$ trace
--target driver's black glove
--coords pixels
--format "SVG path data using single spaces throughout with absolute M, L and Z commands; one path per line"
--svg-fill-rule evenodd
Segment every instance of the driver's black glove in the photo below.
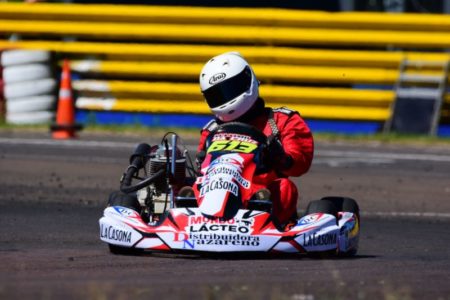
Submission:
M 206 152 L 202 150 L 203 151 L 198 152 L 196 155 L 196 159 L 197 169 L 200 170 L 201 168 L 201 166 L 206 157 Z
M 280 171 L 281 172 L 287 170 L 292 167 L 293 163 L 292 157 L 285 152 L 280 140 L 274 136 L 270 136 L 268 139 L 267 149 L 266 156 L 266 163 L 268 167 L 276 171 Z

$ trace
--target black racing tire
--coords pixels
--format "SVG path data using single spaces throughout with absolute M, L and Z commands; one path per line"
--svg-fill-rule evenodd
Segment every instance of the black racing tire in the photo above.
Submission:
M 339 213 L 340 212 L 350 212 L 355 214 L 358 218 L 359 221 L 360 219 L 360 211 L 359 206 L 355 200 L 351 198 L 347 197 L 332 196 L 328 196 L 321 199 L 322 200 L 324 200 L 332 202 L 336 207 Z
M 316 213 L 324 213 L 332 215 L 336 217 L 336 220 L 338 215 L 338 211 L 336 207 L 332 201 L 321 199 L 322 200 L 317 200 L 311 201 L 308 205 L 306 210 L 305 215 Z
M 329 197 L 325 197 L 321 199 L 333 202 L 337 208 L 339 212 L 350 212 L 355 214 L 357 218 L 359 229 L 361 225 L 361 223 L 359 206 L 357 203 L 354 199 L 346 197 L 330 196 Z M 358 248 L 356 248 L 344 253 L 339 253 L 340 258 L 341 257 L 352 257 L 356 255 L 358 250 Z
M 120 246 L 111 244 L 108 244 L 110 252 L 113 254 L 118 255 L 136 255 L 142 253 L 143 251 L 142 249 L 138 249 L 125 247 Z
M 108 201 L 108 206 L 120 206 L 132 209 L 139 213 L 141 213 L 142 208 L 137 198 L 137 196 L 133 195 L 126 194 L 119 191 L 115 191 L 110 194 Z
M 336 220 L 336 225 L 338 221 L 338 211 L 336 207 L 332 201 L 320 199 L 320 200 L 311 201 L 308 205 L 306 210 L 305 215 L 316 213 L 322 213 L 329 214 L 334 216 Z M 330 258 L 336 256 L 336 250 L 328 250 L 330 251 L 312 252 L 308 252 L 308 257 L 315 259 L 323 259 Z

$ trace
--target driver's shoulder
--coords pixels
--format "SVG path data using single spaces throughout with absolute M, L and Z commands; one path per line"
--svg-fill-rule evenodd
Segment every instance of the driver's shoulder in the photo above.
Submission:
M 300 116 L 299 112 L 288 108 L 284 106 L 282 107 L 274 108 L 272 109 L 273 113 L 273 118 L 275 121 L 277 125 L 281 126 L 287 122 L 290 122 L 298 118 L 300 118 Z
M 299 112 L 288 108 L 283 106 L 284 107 L 274 108 L 273 111 L 273 118 L 279 130 L 284 132 L 285 130 L 289 130 L 294 127 L 301 126 L 304 122 Z
M 218 128 L 220 124 L 218 123 L 216 119 L 211 119 L 208 123 L 207 122 L 201 130 L 201 132 L 208 131 L 206 132 L 210 132 L 213 131 Z
M 295 114 L 298 114 L 298 112 L 294 110 L 287 108 L 289 107 L 283 106 L 282 107 L 274 108 L 272 108 L 273 113 L 277 115 L 283 115 L 289 117 Z

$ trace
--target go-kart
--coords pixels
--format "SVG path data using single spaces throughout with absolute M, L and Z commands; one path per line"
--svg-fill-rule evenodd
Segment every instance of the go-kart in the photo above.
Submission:
M 255 128 L 245 124 L 234 122 L 221 125 L 208 136 L 200 169 L 195 167 L 186 149 L 182 151 L 178 142 L 180 138 L 174 133 L 166 134 L 158 147 L 140 143 L 130 158 L 130 164 L 121 178 L 120 191 L 111 194 L 106 208 L 100 221 L 100 239 L 108 244 L 111 252 L 117 254 L 144 252 L 211 253 L 215 254 L 238 253 L 286 253 L 348 256 L 355 255 L 358 249 L 360 220 L 358 205 L 355 200 L 345 197 L 326 197 L 309 203 L 303 215 L 287 228 L 271 215 L 272 203 L 269 199 L 252 198 L 250 194 L 253 175 L 267 171 L 267 137 Z M 194 188 L 187 194 L 182 192 L 186 183 Z M 249 199 L 244 207 L 243 199 Z

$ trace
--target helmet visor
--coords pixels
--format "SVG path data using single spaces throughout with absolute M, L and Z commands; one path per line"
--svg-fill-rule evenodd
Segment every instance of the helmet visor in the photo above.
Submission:
M 252 73 L 248 65 L 239 74 L 233 77 L 223 81 L 203 91 L 203 94 L 210 108 L 214 108 L 222 105 L 228 102 L 247 91 L 250 89 L 252 81 Z

